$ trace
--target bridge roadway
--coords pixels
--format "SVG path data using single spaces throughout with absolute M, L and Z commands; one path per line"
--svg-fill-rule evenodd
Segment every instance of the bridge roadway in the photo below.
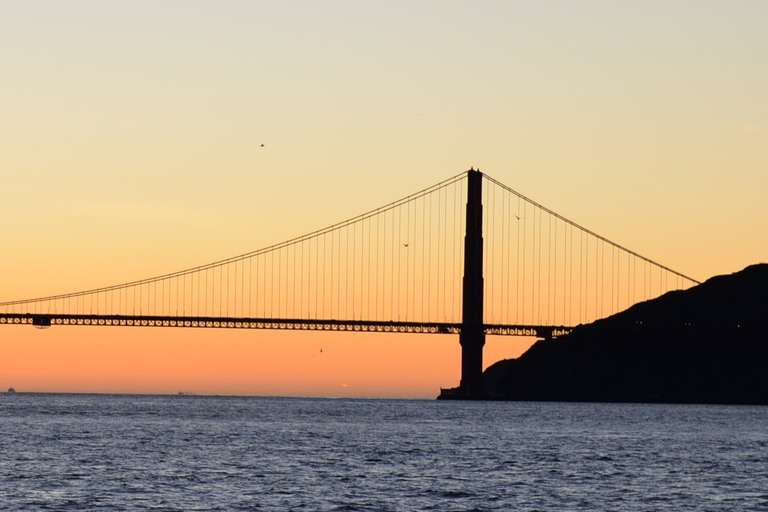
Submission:
M 59 314 L 0 313 L 0 324 L 14 324 L 31 325 L 42 328 L 58 325 L 169 327 L 214 328 L 299 330 L 404 333 L 461 334 L 462 323 L 441 323 L 347 320 L 279 319 L 222 317 L 159 316 L 129 315 Z M 493 324 L 484 324 L 484 332 L 488 335 L 519 336 L 533 336 L 543 338 L 553 338 L 570 332 L 573 328 L 564 326 L 511 325 Z

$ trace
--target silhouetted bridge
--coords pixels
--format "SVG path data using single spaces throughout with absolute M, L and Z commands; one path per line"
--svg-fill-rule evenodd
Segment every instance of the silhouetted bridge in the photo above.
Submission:
M 686 288 L 699 282 L 590 231 L 476 170 L 471 170 L 398 201 L 321 230 L 233 258 L 143 280 L 79 292 L 0 303 L 0 324 L 29 324 L 40 327 L 64 325 L 123 326 L 458 334 L 462 349 L 462 376 L 459 393 L 471 396 L 482 392 L 482 351 L 486 335 L 556 337 L 570 331 L 576 325 L 602 318 L 674 289 Z

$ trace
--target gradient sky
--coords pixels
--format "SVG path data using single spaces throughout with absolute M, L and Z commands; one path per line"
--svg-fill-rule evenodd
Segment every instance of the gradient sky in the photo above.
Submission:
M 158 275 L 251 251 L 340 221 L 412 193 L 474 166 L 570 219 L 633 250 L 700 280 L 768 259 L 768 30 L 768 3 L 762 1 L 404 2 L 95 2 L 4 1 L 0 6 L 0 301 L 78 291 Z M 431 397 L 459 380 L 459 345 L 454 337 L 63 327 L 41 331 L 25 326 L 0 327 L 0 385 L 30 391 L 165 392 L 298 395 Z M 485 364 L 521 353 L 529 340 L 490 338 Z

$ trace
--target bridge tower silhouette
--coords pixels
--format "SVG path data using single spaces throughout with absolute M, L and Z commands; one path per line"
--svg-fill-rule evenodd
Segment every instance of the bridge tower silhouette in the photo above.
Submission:
M 483 348 L 485 344 L 484 315 L 483 241 L 482 173 L 478 170 L 471 169 L 468 173 L 468 189 L 466 209 L 466 231 L 464 243 L 464 265 L 461 330 L 459 340 L 462 348 L 461 365 L 461 379 L 459 389 L 461 395 L 482 395 L 484 390 L 482 381 L 483 363 Z M 443 393 L 447 396 L 451 393 Z

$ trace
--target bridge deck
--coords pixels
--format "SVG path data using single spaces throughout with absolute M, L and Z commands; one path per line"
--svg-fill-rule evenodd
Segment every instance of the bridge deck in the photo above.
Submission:
M 404 333 L 460 334 L 462 325 L 458 323 L 389 322 L 384 321 L 348 320 L 279 319 L 222 317 L 154 316 L 134 315 L 136 316 L 114 315 L 0 313 L 0 324 L 13 324 L 32 325 L 43 328 L 56 325 L 169 327 L 258 329 L 373 332 Z M 568 333 L 573 328 L 564 326 L 509 325 L 496 324 L 484 324 L 484 330 L 487 335 L 554 337 Z

